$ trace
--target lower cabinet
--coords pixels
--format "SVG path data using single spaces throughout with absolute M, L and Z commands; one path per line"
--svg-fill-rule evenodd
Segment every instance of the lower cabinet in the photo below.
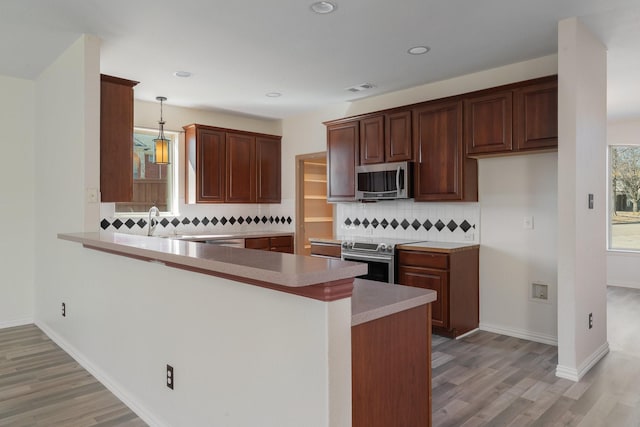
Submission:
M 247 238 L 245 240 L 245 248 L 287 253 L 293 254 L 293 236 L 273 236 L 271 237 Z
M 427 427 L 431 426 L 431 356 L 430 303 L 351 327 L 352 356 L 352 427 L 367 427 L 414 426 Z
M 315 242 L 311 242 L 311 256 L 323 257 L 328 258 L 341 258 L 341 247 L 339 243 L 327 243 L 323 242 L 321 243 Z
M 398 250 L 398 284 L 433 290 L 437 292 L 437 300 L 431 304 L 433 332 L 445 336 L 456 337 L 477 328 L 479 323 L 479 251 L 477 247 L 453 251 L 449 253 L 432 252 L 420 250 Z

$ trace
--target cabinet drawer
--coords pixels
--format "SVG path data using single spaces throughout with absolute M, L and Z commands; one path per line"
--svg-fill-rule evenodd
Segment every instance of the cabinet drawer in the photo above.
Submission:
M 399 265 L 415 266 L 417 267 L 432 268 L 446 270 L 449 268 L 449 255 L 439 253 L 406 251 L 402 250 L 399 253 Z
M 267 237 L 263 237 L 265 238 L 249 238 L 245 239 L 245 248 L 254 249 L 256 249 L 269 250 L 270 246 L 269 238 Z
M 276 236 L 270 238 L 271 248 L 275 248 L 282 247 L 288 247 L 292 246 L 292 237 L 290 236 Z
M 341 256 L 341 249 L 340 245 L 334 244 L 323 244 L 311 243 L 311 255 L 316 255 L 329 257 L 340 258 Z

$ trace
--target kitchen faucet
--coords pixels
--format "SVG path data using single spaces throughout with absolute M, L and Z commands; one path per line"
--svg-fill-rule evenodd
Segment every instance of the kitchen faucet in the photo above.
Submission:
M 160 216 L 160 212 L 159 210 L 155 205 L 150 208 L 148 215 L 148 236 L 152 236 L 153 232 L 155 228 L 159 221 L 155 218 Z

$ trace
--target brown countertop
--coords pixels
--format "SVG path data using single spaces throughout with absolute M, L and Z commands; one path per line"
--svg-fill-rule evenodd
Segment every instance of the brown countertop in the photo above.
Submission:
M 395 285 L 374 281 L 362 279 L 355 279 L 353 293 L 351 302 L 352 312 L 352 326 L 364 323 L 435 301 L 437 297 L 437 293 L 432 290 L 399 285 Z
M 351 284 L 354 277 L 365 274 L 367 270 L 366 264 L 331 259 L 311 257 L 268 251 L 259 251 L 164 238 L 143 236 L 106 232 L 57 234 L 59 239 L 80 243 L 89 248 L 148 261 L 163 263 L 168 266 L 223 277 L 242 282 L 327 301 L 351 296 Z M 312 291 L 314 296 L 306 295 Z M 246 255 L 251 250 L 251 256 Z
M 267 237 L 294 236 L 294 232 L 270 231 L 253 231 L 251 232 L 243 232 L 224 234 L 191 234 L 175 235 L 157 236 L 160 237 L 176 240 L 190 241 L 213 240 L 240 239 Z

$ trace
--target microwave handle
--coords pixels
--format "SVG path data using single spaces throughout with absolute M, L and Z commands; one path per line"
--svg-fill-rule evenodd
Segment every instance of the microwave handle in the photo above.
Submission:
M 396 172 L 396 188 L 397 194 L 400 194 L 400 173 L 401 168 L 399 165 Z

